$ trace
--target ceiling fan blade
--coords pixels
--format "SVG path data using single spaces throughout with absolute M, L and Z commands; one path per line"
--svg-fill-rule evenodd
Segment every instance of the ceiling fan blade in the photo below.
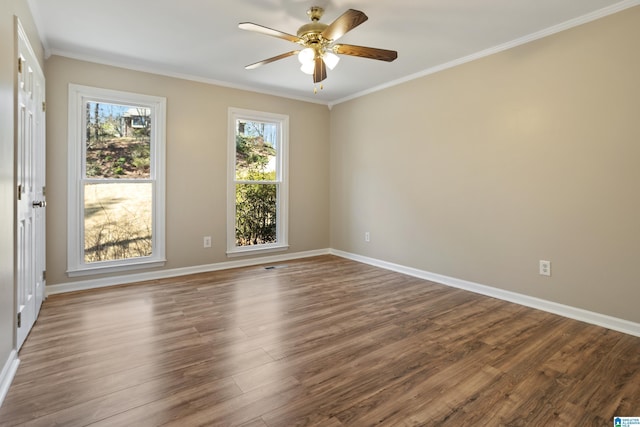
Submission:
M 315 59 L 314 76 L 313 74 L 314 83 L 318 83 L 322 81 L 327 77 L 325 64 L 321 57 L 317 57 Z
M 322 37 L 328 40 L 334 41 L 341 37 L 348 32 L 364 22 L 368 19 L 367 15 L 360 11 L 352 9 L 349 9 L 329 25 L 322 33 Z
M 398 56 L 397 51 L 382 49 L 361 46 L 342 44 L 337 44 L 332 49 L 334 53 L 355 56 L 366 58 L 391 62 L 395 60 Z
M 254 23 L 248 22 L 238 23 L 239 28 L 244 30 L 251 31 L 263 34 L 293 42 L 302 44 L 302 39 L 296 36 L 276 30 L 260 25 Z
M 246 66 L 245 65 L 245 69 L 254 69 L 266 64 L 295 55 L 299 53 L 299 51 L 293 51 L 285 53 L 263 60 Z

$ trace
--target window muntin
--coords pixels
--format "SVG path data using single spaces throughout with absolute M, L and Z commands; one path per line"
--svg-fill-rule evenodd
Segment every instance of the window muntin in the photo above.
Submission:
M 69 205 L 68 272 L 70 276 L 162 265 L 164 261 L 164 153 L 165 149 L 164 130 L 166 104 L 165 98 L 74 85 L 70 85 Z

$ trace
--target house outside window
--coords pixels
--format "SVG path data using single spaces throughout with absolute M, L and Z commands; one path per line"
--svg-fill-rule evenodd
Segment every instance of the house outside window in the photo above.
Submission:
M 118 271 L 163 265 L 165 260 L 165 158 L 165 120 L 166 102 L 164 98 L 76 85 L 69 86 L 68 259 L 68 272 L 70 276 Z
M 228 174 L 227 253 L 231 256 L 265 251 L 282 250 L 288 248 L 287 234 L 288 180 L 287 174 L 288 146 L 288 116 L 234 108 L 229 108 L 228 140 Z

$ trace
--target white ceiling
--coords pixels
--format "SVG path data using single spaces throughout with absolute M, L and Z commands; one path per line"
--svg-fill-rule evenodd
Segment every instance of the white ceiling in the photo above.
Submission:
M 638 0 L 287 0 L 28 0 L 47 54 L 54 54 L 235 87 L 327 104 L 331 104 L 533 39 L 639 4 Z M 365 11 L 369 20 L 342 37 L 340 42 L 399 51 L 398 59 L 391 63 L 341 55 L 341 61 L 324 82 L 324 88 L 314 95 L 312 77 L 300 72 L 297 58 L 290 57 L 253 70 L 245 70 L 244 66 L 294 49 L 298 46 L 287 41 L 238 29 L 238 23 L 248 21 L 293 34 L 308 21 L 306 10 L 314 5 L 326 8 L 322 21 L 328 24 L 349 8 Z

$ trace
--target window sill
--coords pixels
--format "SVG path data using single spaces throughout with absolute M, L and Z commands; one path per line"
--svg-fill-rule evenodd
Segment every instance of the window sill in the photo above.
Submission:
M 114 273 L 142 269 L 161 267 L 165 265 L 167 259 L 156 260 L 138 261 L 134 263 L 101 265 L 88 267 L 82 267 L 75 269 L 68 269 L 66 273 L 70 277 L 76 277 L 109 273 Z
M 227 251 L 227 257 L 231 257 L 248 256 L 265 253 L 275 252 L 288 250 L 289 245 L 273 245 L 257 247 L 258 246 L 250 246 L 232 249 Z

